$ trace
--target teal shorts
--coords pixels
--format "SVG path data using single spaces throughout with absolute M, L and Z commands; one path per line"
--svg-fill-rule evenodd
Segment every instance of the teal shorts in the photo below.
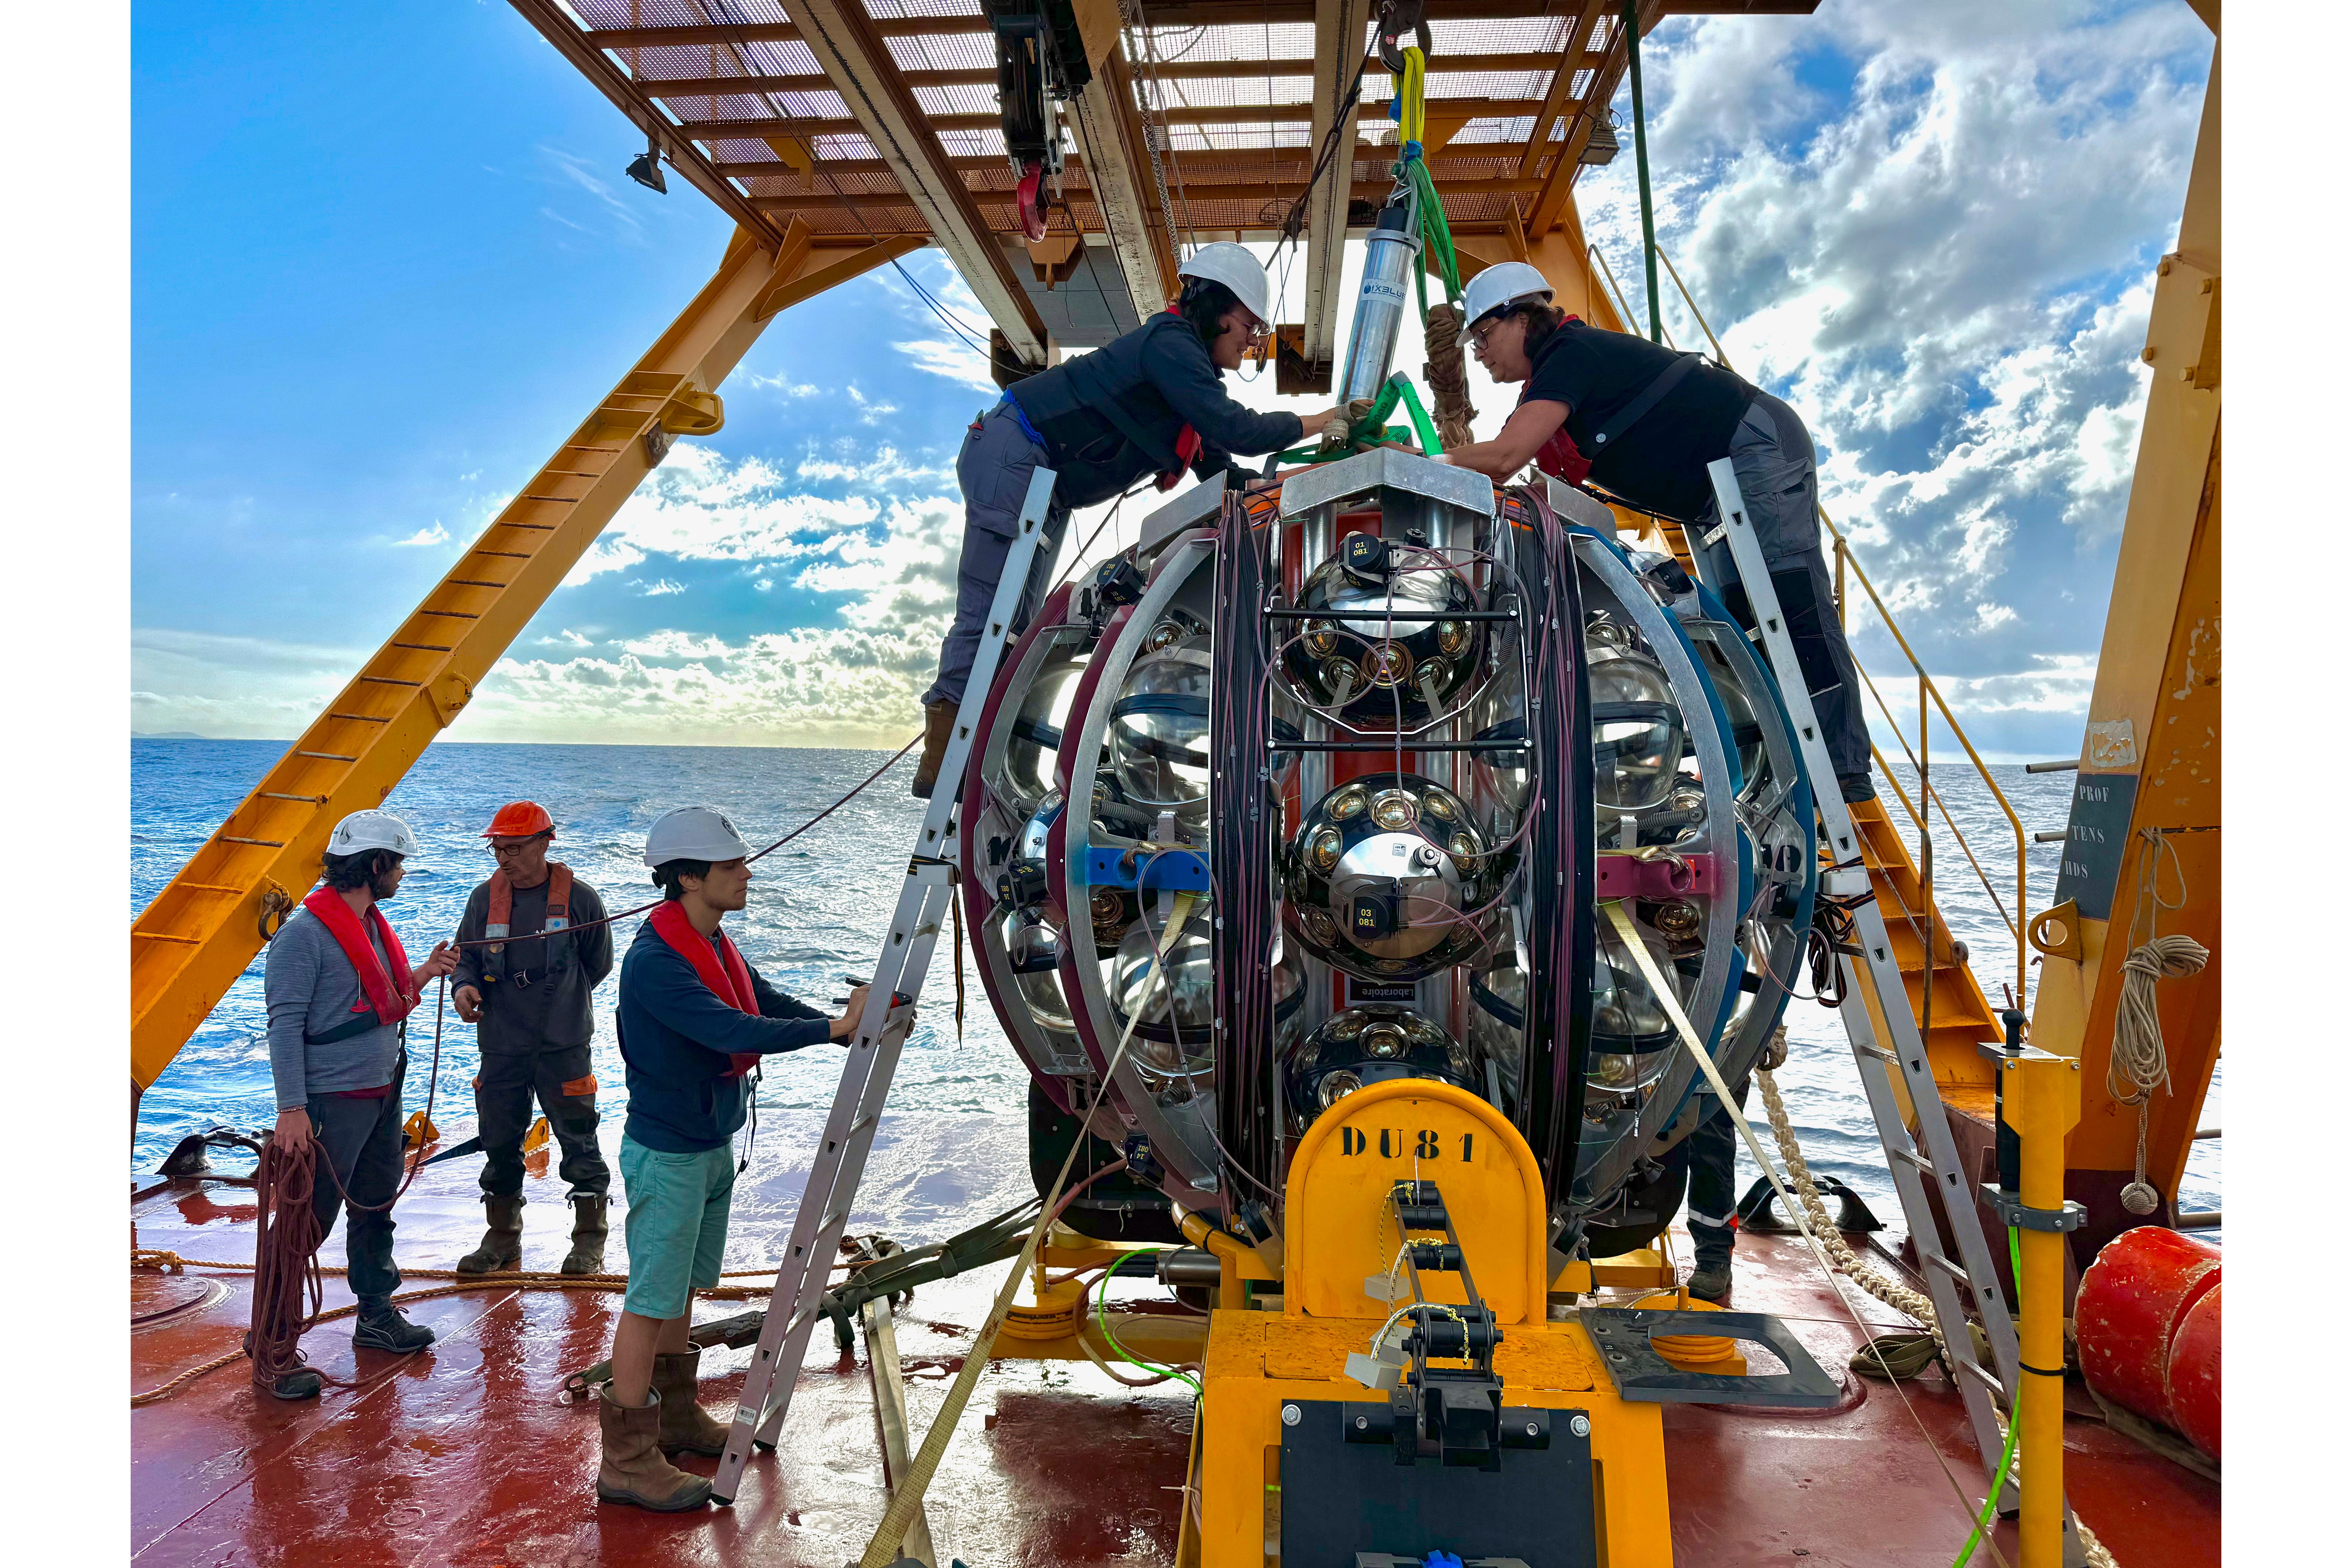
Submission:
M 700 1152 L 673 1153 L 649 1149 L 625 1135 L 620 1145 L 620 1167 L 628 1205 L 624 1226 L 630 1269 L 624 1310 L 646 1318 L 669 1321 L 690 1311 L 690 1290 L 719 1285 L 737 1164 L 729 1145 Z

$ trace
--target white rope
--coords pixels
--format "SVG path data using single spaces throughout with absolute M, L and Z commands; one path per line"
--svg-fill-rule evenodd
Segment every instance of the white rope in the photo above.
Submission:
M 2204 968 L 2210 955 L 2201 943 L 2184 934 L 2156 936 L 2126 957 L 2107 1075 L 2107 1092 L 2120 1104 L 2139 1110 L 2134 1178 L 2120 1195 L 2125 1207 L 2137 1215 L 2155 1213 L 2162 1195 L 2147 1181 L 2148 1108 L 2157 1089 L 2172 1092 L 2157 999 L 2158 980 L 2190 976 Z

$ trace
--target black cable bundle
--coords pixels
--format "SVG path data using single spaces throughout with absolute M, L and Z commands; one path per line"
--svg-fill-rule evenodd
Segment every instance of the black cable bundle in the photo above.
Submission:
M 1215 965 L 1215 1038 L 1220 1137 L 1228 1159 L 1259 1187 L 1275 1186 L 1276 1118 L 1281 1113 L 1271 954 L 1279 818 L 1268 769 L 1271 704 L 1264 608 L 1267 573 L 1265 546 L 1242 494 L 1228 492 L 1220 521 L 1216 565 L 1216 616 L 1213 646 L 1224 661 L 1213 682 L 1211 708 L 1210 863 Z

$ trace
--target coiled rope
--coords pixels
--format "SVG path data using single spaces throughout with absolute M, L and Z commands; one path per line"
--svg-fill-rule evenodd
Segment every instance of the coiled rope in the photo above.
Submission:
M 2119 1194 L 2126 1210 L 2139 1216 L 2156 1213 L 2162 1196 L 2146 1178 L 2148 1106 L 2158 1087 L 2169 1095 L 2172 1089 L 2156 996 L 2159 979 L 2186 977 L 2200 972 L 2210 956 L 2206 947 L 2189 936 L 2157 934 L 2163 915 L 2187 905 L 2186 875 L 2171 840 L 2158 828 L 2146 827 L 2138 835 L 2144 840 L 2130 938 L 2137 942 L 2144 925 L 2149 936 L 2135 947 L 2122 963 L 2123 978 L 2108 1065 L 2106 1090 L 2119 1105 L 2138 1110 L 2134 1176 Z M 2161 891 L 2162 870 L 2168 865 L 2179 893 L 2168 899 Z

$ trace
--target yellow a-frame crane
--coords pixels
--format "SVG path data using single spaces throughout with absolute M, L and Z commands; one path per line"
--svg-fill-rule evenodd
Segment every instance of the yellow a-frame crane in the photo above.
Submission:
M 331 827 L 343 814 L 380 805 L 436 735 L 454 721 L 494 664 L 679 435 L 710 435 L 724 419 L 716 388 L 779 311 L 919 247 L 918 236 L 822 244 L 797 220 L 781 231 L 738 229 L 712 279 L 502 511 L 135 921 L 131 929 L 131 1110 L 262 945 L 267 926 L 312 886 Z

